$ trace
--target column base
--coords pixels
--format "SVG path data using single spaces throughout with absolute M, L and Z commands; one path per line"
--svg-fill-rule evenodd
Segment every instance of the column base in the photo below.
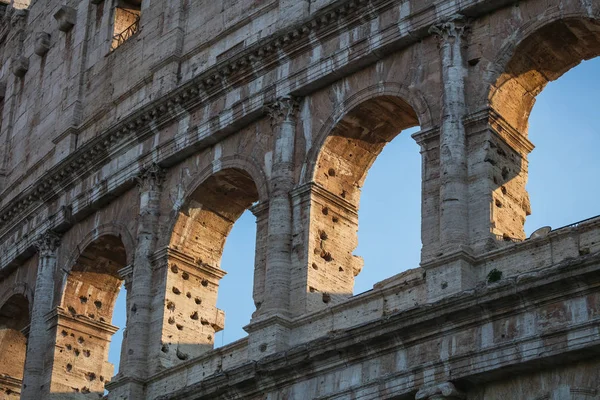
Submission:
M 290 332 L 292 323 L 290 319 L 276 315 L 255 321 L 253 321 L 243 329 L 249 334 L 248 341 L 248 356 L 249 360 L 257 360 L 276 353 L 287 350 L 289 347 Z

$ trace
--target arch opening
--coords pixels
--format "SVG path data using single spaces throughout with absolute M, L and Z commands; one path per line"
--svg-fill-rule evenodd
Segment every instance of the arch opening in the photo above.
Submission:
M 221 280 L 226 273 L 221 267 L 222 256 L 226 241 L 233 226 L 243 213 L 259 200 L 259 193 L 253 180 L 247 172 L 237 168 L 228 168 L 215 173 L 203 181 L 188 197 L 178 216 L 172 232 L 169 247 L 169 256 L 166 286 L 165 308 L 163 317 L 161 358 L 163 366 L 171 366 L 214 349 L 216 334 L 225 328 L 225 313 L 217 307 L 218 292 Z M 230 305 L 226 308 L 235 314 L 235 303 L 243 301 L 252 302 L 251 298 L 244 300 L 238 296 L 225 303 Z M 255 270 L 255 279 L 263 280 L 264 271 Z M 255 291 L 255 300 L 262 295 Z
M 355 277 L 360 273 L 363 267 L 363 258 L 353 254 L 358 245 L 358 215 L 361 191 L 369 170 L 385 146 L 404 130 L 420 125 L 417 114 L 407 102 L 396 96 L 384 95 L 367 100 L 356 106 L 337 122 L 324 142 L 316 163 L 313 180 L 316 184 L 312 194 L 312 204 L 310 238 L 308 288 L 310 309 L 318 309 L 340 302 L 352 295 Z M 388 271 L 390 276 L 401 271 Z M 414 232 L 415 236 L 420 237 L 420 232 Z
M 114 365 L 108 361 L 109 351 L 112 337 L 119 329 L 111 324 L 117 298 L 124 284 L 119 271 L 126 267 L 127 259 L 124 245 L 120 238 L 112 235 L 106 235 L 98 238 L 88 245 L 79 256 L 72 267 L 67 278 L 57 315 L 56 332 L 56 349 L 54 355 L 53 374 L 62 379 L 52 379 L 51 393 L 67 393 L 71 392 L 104 394 L 104 385 L 114 376 Z
M 15 294 L 8 299 L 0 308 L 0 397 L 8 399 L 16 399 L 20 398 L 20 390 L 23 377 L 27 342 L 26 331 L 30 322 L 29 309 L 29 303 L 26 297 L 19 294 Z
M 584 61 L 600 56 L 600 21 L 587 18 L 566 18 L 549 23 L 536 30 L 519 43 L 503 66 L 504 72 L 500 74 L 491 91 L 489 97 L 491 107 L 508 124 L 508 129 L 498 131 L 503 143 L 498 143 L 498 157 L 494 160 L 491 206 L 491 217 L 492 231 L 500 240 L 518 241 L 526 238 L 532 228 L 525 228 L 527 218 L 532 212 L 527 187 L 531 187 L 528 183 L 529 165 L 528 156 L 534 147 L 529 141 L 529 123 L 536 98 L 549 83 L 557 80 Z M 556 116 L 567 117 L 563 109 L 554 111 Z

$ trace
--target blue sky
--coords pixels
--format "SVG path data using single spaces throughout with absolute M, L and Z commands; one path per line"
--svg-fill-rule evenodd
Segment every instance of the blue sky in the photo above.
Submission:
M 530 118 L 529 138 L 537 146 L 529 158 L 529 182 L 527 187 L 530 194 L 532 213 L 526 221 L 526 231 L 528 235 L 537 228 L 547 225 L 556 228 L 600 214 L 599 188 L 600 178 L 600 57 L 583 63 L 570 71 L 557 81 L 550 83 L 538 97 Z M 354 254 L 364 257 L 365 265 L 355 284 L 355 295 L 371 289 L 373 284 L 408 269 L 418 267 L 420 252 L 420 186 L 421 164 L 419 148 L 410 136 L 416 129 L 403 132 L 387 145 L 370 170 L 362 192 L 359 216 L 359 245 Z M 221 281 L 217 306 L 226 312 L 226 329 L 215 336 L 215 346 L 223 346 L 247 335 L 242 328 L 249 322 L 254 306 L 252 298 L 255 234 L 255 218 L 247 211 L 235 224 L 225 246 L 221 267 L 228 273 Z M 125 327 L 125 293 L 123 289 L 116 303 L 113 325 Z M 109 357 L 117 372 L 122 330 L 114 335 Z

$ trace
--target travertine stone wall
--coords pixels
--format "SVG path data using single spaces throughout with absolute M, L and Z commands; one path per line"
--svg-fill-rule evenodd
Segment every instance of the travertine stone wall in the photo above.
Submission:
M 528 155 L 535 146 L 527 139 L 527 121 L 536 96 L 545 85 L 585 59 L 600 55 L 600 3 L 574 0 L 469 0 L 465 1 L 381 0 L 73 1 L 43 0 L 30 2 L 0 1 L 0 397 L 30 399 L 99 398 L 107 388 L 109 399 L 243 399 L 516 398 L 580 399 L 598 396 L 596 365 L 585 358 L 598 352 L 598 268 L 600 224 L 598 217 L 555 231 L 540 239 L 526 239 L 522 228 L 531 210 L 527 190 Z M 422 159 L 421 171 L 389 171 L 389 185 L 401 185 L 405 174 L 421 174 L 422 185 L 421 265 L 376 284 L 370 292 L 353 296 L 354 278 L 363 268 L 357 236 L 361 189 L 370 167 L 386 144 L 414 125 Z M 234 223 L 246 209 L 255 213 L 257 224 L 253 300 L 256 309 L 246 328 L 249 337 L 215 350 L 214 335 L 228 323 L 225 312 L 216 308 L 224 243 Z M 111 323 L 115 298 L 125 285 L 127 323 L 118 371 L 107 361 L 108 347 L 116 328 Z M 139 31 L 111 52 L 112 36 L 134 20 L 123 16 L 123 8 L 139 12 Z

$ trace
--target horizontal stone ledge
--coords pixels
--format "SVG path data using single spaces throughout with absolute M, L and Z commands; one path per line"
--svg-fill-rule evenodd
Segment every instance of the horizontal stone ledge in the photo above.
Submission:
M 255 362 L 250 361 L 213 375 L 189 387 L 169 395 L 174 399 L 210 399 L 223 387 L 230 387 L 250 397 L 257 386 L 263 391 L 280 389 L 297 381 L 298 374 L 327 374 L 381 355 L 423 346 L 458 335 L 469 337 L 480 337 L 484 325 L 510 317 L 521 317 L 538 314 L 543 307 L 559 302 L 577 301 L 592 293 L 600 294 L 600 253 L 576 265 L 554 267 L 554 271 L 539 271 L 535 279 L 527 280 L 516 286 L 510 283 L 472 290 L 436 302 L 407 310 L 339 332 L 325 332 L 323 337 L 291 348 L 285 352 L 272 355 Z M 477 345 L 475 352 L 459 348 L 455 354 L 444 357 L 437 353 L 434 359 L 419 363 L 443 372 L 448 365 L 454 379 L 465 379 L 477 375 L 480 380 L 500 372 L 504 367 L 521 365 L 526 369 L 536 368 L 534 363 L 541 359 L 552 360 L 569 353 L 569 357 L 581 357 L 600 351 L 600 332 L 596 329 L 600 317 L 590 317 L 577 323 L 550 325 L 538 324 L 532 332 L 523 332 L 517 338 Z M 413 382 L 407 386 L 399 385 L 394 393 L 399 395 L 418 390 L 422 383 L 422 368 L 407 368 L 386 376 L 375 382 L 368 382 L 361 385 L 385 385 L 396 381 Z M 152 377 L 147 384 L 160 386 L 162 379 L 176 379 L 175 372 Z M 190 373 L 200 360 L 189 360 L 186 370 Z M 343 398 L 343 392 L 329 394 L 323 398 Z M 568 341 L 562 340 L 568 335 L 572 339 Z M 448 378 L 438 374 L 434 378 Z M 211 358 L 209 353 L 202 360 Z

